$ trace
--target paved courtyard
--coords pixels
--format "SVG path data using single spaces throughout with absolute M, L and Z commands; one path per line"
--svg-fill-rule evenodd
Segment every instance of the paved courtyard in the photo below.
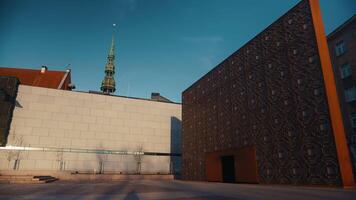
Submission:
M 337 200 L 356 199 L 356 190 L 352 189 L 348 189 L 303 187 L 267 185 L 231 184 L 199 182 L 167 181 L 153 181 L 144 180 L 140 181 L 97 182 L 69 182 L 59 181 L 47 184 L 0 184 L 0 199 L 68 199 L 72 200 L 101 199 L 145 200 L 176 200 L 180 199 L 187 200 L 240 200 L 249 199 L 264 200 L 269 199 L 274 200 L 281 199 L 285 200 L 289 199 L 294 200 L 308 199 L 313 200 L 322 200 L 333 199 Z

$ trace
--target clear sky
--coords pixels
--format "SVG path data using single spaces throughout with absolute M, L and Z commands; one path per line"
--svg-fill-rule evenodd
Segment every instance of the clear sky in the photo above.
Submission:
M 151 92 L 158 92 L 174 101 L 181 102 L 181 92 L 273 22 L 284 13 L 297 4 L 300 0 L 115 0 L 0 0 L 0 66 L 7 67 L 33 68 L 38 69 L 43 65 L 47 65 L 51 70 L 63 70 L 71 63 L 72 75 L 72 80 L 79 91 L 99 90 L 101 82 L 104 76 L 104 69 L 112 35 L 112 24 L 117 23 L 115 35 L 116 39 L 116 71 L 117 95 L 131 96 L 145 98 L 149 98 Z M 320 0 L 326 32 L 330 32 L 356 13 L 356 0 Z

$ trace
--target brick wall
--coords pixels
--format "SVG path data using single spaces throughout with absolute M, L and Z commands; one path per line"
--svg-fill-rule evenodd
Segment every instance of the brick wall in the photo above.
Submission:
M 344 124 L 347 134 L 348 143 L 350 148 L 350 154 L 353 160 L 354 176 L 356 180 L 356 128 L 353 127 L 351 121 L 351 115 L 356 113 L 356 105 L 355 101 L 350 102 L 346 102 L 345 95 L 345 90 L 352 88 L 356 86 L 356 58 L 354 55 L 356 51 L 356 16 L 353 16 L 350 22 L 346 22 L 347 25 L 331 35 L 328 39 L 329 50 L 334 69 L 336 84 L 337 84 L 340 103 L 343 113 L 344 120 Z M 336 54 L 336 48 L 337 44 L 342 41 L 346 44 L 346 52 L 338 57 Z M 351 71 L 351 76 L 343 78 L 341 76 L 341 68 L 346 64 L 350 65 Z

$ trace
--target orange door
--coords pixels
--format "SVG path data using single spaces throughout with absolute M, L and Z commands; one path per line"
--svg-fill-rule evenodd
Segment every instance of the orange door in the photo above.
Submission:
M 235 170 L 236 182 L 247 183 L 258 183 L 257 172 L 256 152 L 254 147 L 251 147 L 247 148 L 239 149 L 235 155 Z

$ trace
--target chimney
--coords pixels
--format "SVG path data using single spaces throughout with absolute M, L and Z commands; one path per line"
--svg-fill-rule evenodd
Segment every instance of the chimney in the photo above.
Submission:
M 160 93 L 154 92 L 152 92 L 151 95 L 151 100 L 153 100 L 163 102 L 173 102 L 168 99 L 160 95 Z
M 76 86 L 74 84 L 70 83 L 68 85 L 69 90 L 70 88 L 71 90 L 76 88 Z
M 42 66 L 41 69 L 41 74 L 43 74 L 48 70 L 47 66 Z
M 154 92 L 152 92 L 151 95 L 151 100 L 159 100 L 160 97 L 160 93 Z

